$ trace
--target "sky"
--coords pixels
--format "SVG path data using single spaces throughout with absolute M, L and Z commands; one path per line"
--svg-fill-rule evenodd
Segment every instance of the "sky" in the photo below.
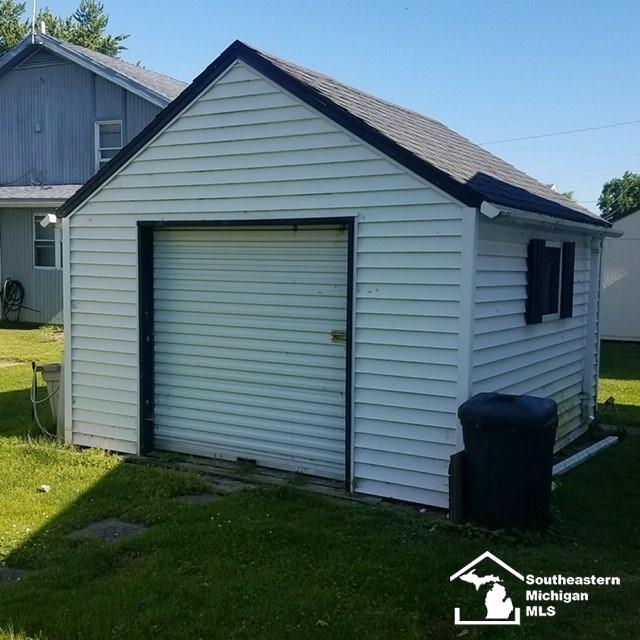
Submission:
M 498 2 L 481 0 L 463 2 L 354 0 L 233 0 L 102 0 L 111 19 L 110 32 L 131 34 L 122 58 L 189 82 L 235 38 L 437 119 L 476 143 L 480 143 L 640 120 L 640 1 L 548 0 Z M 589 209 L 597 210 L 596 200 L 605 181 L 628 170 L 640 173 L 640 123 L 586 132 L 486 145 L 487 149 L 546 183 L 555 183 L 560 191 L 574 191 L 576 199 Z M 48 5 L 54 13 L 69 14 L 80 0 L 37 0 L 40 6 Z

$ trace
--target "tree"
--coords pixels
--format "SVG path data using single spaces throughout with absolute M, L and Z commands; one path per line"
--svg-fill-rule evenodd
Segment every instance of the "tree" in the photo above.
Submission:
M 56 16 L 46 7 L 38 12 L 36 23 L 44 22 L 49 35 L 73 44 L 89 48 L 112 57 L 117 57 L 126 48 L 122 43 L 130 36 L 123 34 L 113 35 L 105 33 L 110 17 L 105 13 L 103 3 L 98 0 L 82 0 L 73 14 L 67 17 Z M 31 22 L 25 14 L 26 3 L 17 3 L 13 0 L 0 0 L 0 55 L 12 48 L 31 32 Z
M 633 173 L 627 170 L 621 178 L 614 178 L 605 183 L 597 203 L 605 219 L 613 221 L 629 213 L 640 209 L 640 174 Z
M 562 195 L 573 202 L 576 202 L 575 195 L 575 191 L 571 190 L 563 192 L 562 192 L 561 196 Z
M 0 56 L 22 40 L 27 33 L 28 25 L 24 17 L 26 7 L 26 3 L 17 3 L 12 0 L 0 0 Z

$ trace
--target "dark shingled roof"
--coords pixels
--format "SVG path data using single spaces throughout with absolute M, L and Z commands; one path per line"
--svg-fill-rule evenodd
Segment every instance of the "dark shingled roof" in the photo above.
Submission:
M 96 63 L 136 82 L 164 96 L 170 100 L 174 99 L 189 85 L 187 83 L 128 62 L 108 56 L 86 48 L 61 41 L 57 41 L 60 46 L 79 55 L 89 58 Z
M 293 94 L 400 163 L 467 205 L 477 207 L 486 201 L 495 205 L 537 213 L 555 218 L 607 227 L 609 223 L 541 183 L 437 121 L 358 90 L 327 76 L 254 49 L 239 41 L 235 41 L 195 79 L 191 85 L 72 198 L 60 208 L 60 215 L 66 215 L 72 211 L 179 113 L 236 60 L 242 60 Z
M 302 67 L 264 52 L 259 53 L 284 71 L 323 95 L 421 159 L 444 172 L 456 181 L 474 190 L 484 199 L 494 204 L 581 221 L 587 216 L 601 222 L 601 218 L 555 191 L 436 120 L 353 88 L 325 75 Z

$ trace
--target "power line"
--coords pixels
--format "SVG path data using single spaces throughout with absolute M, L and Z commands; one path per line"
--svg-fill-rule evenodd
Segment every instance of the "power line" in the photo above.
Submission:
M 544 138 L 599 130 L 611 128 L 640 124 L 640 120 L 634 120 L 632 121 L 619 122 L 596 126 L 562 131 L 526 136 L 513 138 L 496 140 L 479 143 L 481 146 L 485 146 L 495 144 L 528 140 Z

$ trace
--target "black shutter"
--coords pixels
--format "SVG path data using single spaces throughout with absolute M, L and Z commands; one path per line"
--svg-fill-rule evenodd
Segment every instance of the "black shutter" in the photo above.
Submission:
M 526 310 L 525 315 L 527 324 L 542 323 L 544 292 L 544 273 L 543 269 L 545 250 L 545 241 L 535 239 L 529 241 L 528 250 L 527 293 Z
M 568 318 L 573 316 L 574 271 L 575 269 L 575 242 L 564 242 L 562 250 L 562 263 L 561 286 L 560 318 Z

